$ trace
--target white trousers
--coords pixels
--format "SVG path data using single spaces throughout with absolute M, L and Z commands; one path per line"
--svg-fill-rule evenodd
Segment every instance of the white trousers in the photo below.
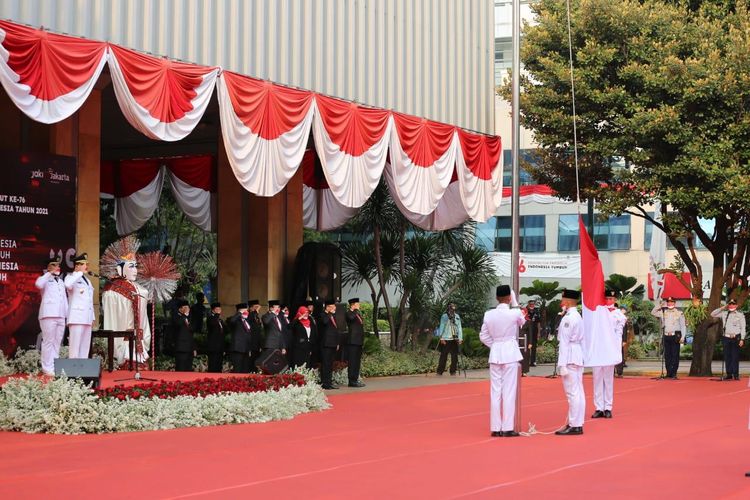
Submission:
M 69 324 L 69 358 L 88 358 L 91 339 L 92 325 L 74 324 Z
M 584 370 L 582 366 L 572 365 L 566 365 L 567 374 L 562 376 L 563 385 L 568 402 L 568 425 L 572 427 L 582 427 L 585 419 L 585 395 L 582 378 Z
M 601 411 L 612 410 L 613 402 L 614 367 L 614 366 L 592 367 L 593 377 L 594 403 L 595 409 Z
M 491 431 L 510 431 L 514 430 L 515 405 L 516 400 L 518 377 L 520 369 L 520 363 L 516 362 L 499 364 L 490 363 L 490 379 L 491 383 L 490 398 L 490 421 Z
M 54 375 L 54 359 L 58 358 L 61 344 L 64 335 L 65 325 L 65 318 L 45 318 L 39 320 L 42 333 L 41 360 L 41 367 L 43 372 L 48 375 Z

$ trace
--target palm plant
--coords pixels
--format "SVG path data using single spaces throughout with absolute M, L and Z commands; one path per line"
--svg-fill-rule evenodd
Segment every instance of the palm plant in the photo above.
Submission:
M 539 305 L 541 313 L 541 319 L 542 325 L 547 325 L 547 304 L 563 291 L 559 287 L 559 281 L 547 282 L 539 280 L 533 280 L 532 285 L 533 286 L 521 288 L 520 293 L 527 296 L 535 298 L 540 301 Z
M 633 299 L 637 301 L 643 300 L 645 289 L 643 284 L 637 285 L 637 279 L 633 277 L 616 274 L 610 274 L 609 278 L 605 281 L 605 285 L 607 288 L 615 291 L 622 300 L 629 296 Z

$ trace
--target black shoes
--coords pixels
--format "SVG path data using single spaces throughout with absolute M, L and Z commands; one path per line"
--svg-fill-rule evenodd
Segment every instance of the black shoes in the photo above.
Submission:
M 581 427 L 572 427 L 566 424 L 565 428 L 559 430 L 554 433 L 557 435 L 582 435 L 583 433 L 583 428 Z
M 334 385 L 323 385 L 322 388 L 326 390 L 330 390 L 339 389 L 339 387 Z
M 592 415 L 591 417 L 592 419 L 601 418 L 605 418 L 605 412 L 604 412 L 600 410 L 596 410 Z
M 365 387 L 365 384 L 361 382 L 358 381 L 358 382 L 348 384 L 348 387 L 353 387 L 358 388 Z
M 612 414 L 611 410 L 605 410 L 604 413 L 604 418 L 610 419 L 611 417 L 612 419 Z
M 734 375 L 734 380 L 739 381 L 740 379 L 739 375 Z
M 501 431 L 492 431 L 491 433 L 491 437 L 503 437 L 503 432 Z
M 521 435 L 517 432 L 515 431 L 503 431 L 502 433 L 503 437 L 517 437 Z
M 726 375 L 721 378 L 722 382 L 723 381 L 733 380 L 735 378 L 731 375 Z

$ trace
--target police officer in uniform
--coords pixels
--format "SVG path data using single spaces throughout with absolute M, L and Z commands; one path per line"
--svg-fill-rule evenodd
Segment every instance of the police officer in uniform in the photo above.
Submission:
M 177 314 L 173 323 L 175 344 L 174 353 L 175 351 L 175 371 L 189 372 L 193 372 L 193 358 L 195 354 L 194 334 L 189 320 L 190 306 L 187 300 L 180 300 L 177 304 Z
M 665 304 L 655 306 L 651 313 L 654 316 L 660 319 L 662 328 L 663 337 L 662 337 L 664 361 L 667 373 L 666 377 L 672 379 L 676 379 L 679 365 L 679 358 L 680 346 L 684 341 L 684 337 L 686 330 L 684 314 L 680 310 L 675 307 L 676 303 L 674 297 L 669 296 L 666 300 Z
M 744 339 L 746 332 L 746 322 L 744 313 L 737 311 L 737 304 L 735 300 L 731 298 L 725 307 L 721 307 L 711 312 L 711 317 L 720 318 L 723 326 L 722 341 L 726 374 L 722 380 L 739 380 L 739 350 L 744 344 Z
M 363 321 L 360 310 L 359 298 L 352 298 L 348 301 L 349 309 L 346 313 L 347 332 L 346 341 L 346 358 L 348 362 L 348 386 L 358 388 L 366 385 L 359 381 L 362 351 L 364 340 L 364 332 Z
M 42 372 L 49 376 L 54 376 L 54 359 L 59 358 L 59 352 L 65 329 L 65 322 L 68 312 L 68 301 L 64 282 L 60 275 L 60 258 L 51 258 L 46 261 L 46 270 L 43 275 L 36 279 L 35 284 L 36 288 L 40 290 L 41 300 L 38 317 L 42 334 L 41 363 Z
M 557 366 L 562 379 L 564 389 L 569 406 L 566 426 L 554 433 L 558 435 L 583 435 L 583 426 L 585 415 L 585 396 L 582 377 L 584 368 L 582 343 L 583 339 L 583 320 L 577 309 L 577 305 L 580 298 L 580 292 L 572 290 L 564 290 L 562 294 L 561 307 L 564 313 L 558 329 L 559 348 Z
M 496 290 L 497 307 L 485 313 L 480 333 L 480 340 L 490 348 L 489 362 L 491 383 L 490 400 L 490 424 L 492 437 L 515 437 L 520 435 L 514 429 L 515 408 L 518 380 L 520 369 L 519 361 L 523 358 L 518 343 L 518 336 L 519 330 L 526 321 L 523 313 L 518 309 L 510 309 L 511 291 L 509 285 L 499 285 Z
M 320 370 L 321 384 L 324 389 L 339 389 L 332 383 L 333 363 L 336 353 L 339 349 L 339 342 L 340 336 L 335 317 L 336 303 L 332 300 L 326 300 L 324 306 L 324 313 L 321 315 L 319 324 L 320 339 L 320 347 L 321 365 Z
M 207 343 L 208 365 L 208 372 L 217 373 L 221 373 L 223 366 L 223 360 L 226 326 L 221 317 L 221 305 L 218 301 L 210 304 L 210 311 L 206 322 L 207 328 Z
M 68 292 L 68 299 L 69 309 L 67 321 L 69 332 L 69 358 L 88 358 L 91 341 L 91 333 L 94 322 L 94 314 L 93 301 L 94 289 L 90 281 L 86 276 L 88 269 L 88 262 L 86 252 L 74 258 L 74 271 L 66 276 L 64 280 L 65 287 Z

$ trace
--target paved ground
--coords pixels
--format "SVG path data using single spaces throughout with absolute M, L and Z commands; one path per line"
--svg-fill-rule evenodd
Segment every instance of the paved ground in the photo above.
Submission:
M 340 394 L 400 389 L 412 387 L 436 385 L 448 383 L 456 383 L 473 382 L 490 379 L 488 370 L 468 370 L 465 375 L 462 371 L 460 375 L 452 376 L 446 374 L 439 376 L 434 373 L 428 374 L 371 378 L 365 380 L 366 388 L 351 388 L 343 386 L 339 390 L 326 391 L 330 394 Z M 636 361 L 630 360 L 624 372 L 625 377 L 639 376 L 654 377 L 659 375 L 661 371 L 661 365 L 659 361 Z M 554 364 L 543 364 L 532 368 L 527 376 L 536 377 L 545 377 L 553 374 Z M 690 367 L 690 361 L 681 361 L 678 375 L 686 378 Z M 742 361 L 740 365 L 740 373 L 742 377 L 750 376 L 750 361 Z M 713 373 L 717 379 L 721 373 L 722 361 L 714 361 L 713 366 Z M 723 382 L 729 384 L 742 384 L 746 386 L 746 382 Z M 585 372 L 590 374 L 590 369 Z

